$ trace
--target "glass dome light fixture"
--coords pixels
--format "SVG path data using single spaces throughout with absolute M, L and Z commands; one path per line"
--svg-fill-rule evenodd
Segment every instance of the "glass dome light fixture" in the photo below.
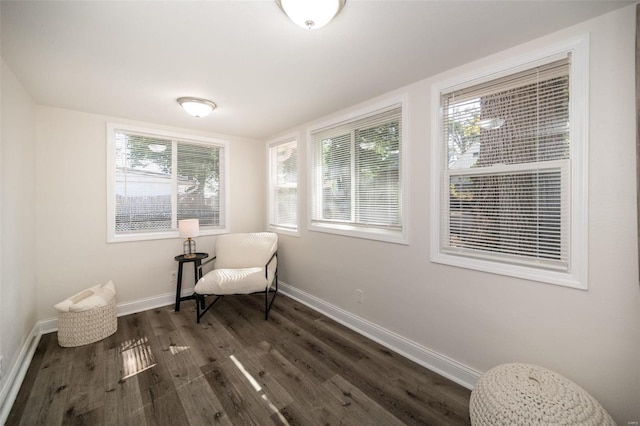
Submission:
M 193 97 L 181 97 L 177 99 L 177 101 L 187 113 L 193 116 L 198 118 L 206 116 L 214 110 L 217 106 L 215 103 L 206 99 Z
M 317 29 L 322 27 L 329 23 L 340 11 L 344 6 L 347 0 L 274 0 L 284 13 L 297 25 L 306 29 Z

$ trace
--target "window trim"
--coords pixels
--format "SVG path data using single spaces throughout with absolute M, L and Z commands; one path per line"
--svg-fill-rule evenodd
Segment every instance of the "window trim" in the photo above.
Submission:
M 301 170 L 300 163 L 300 132 L 294 132 L 266 142 L 266 148 L 267 170 L 268 175 L 267 180 L 266 212 L 267 212 L 266 222 L 267 229 L 272 232 L 298 237 L 300 236 L 300 220 L 301 216 L 300 199 L 300 174 Z M 272 189 L 273 185 L 272 176 L 271 149 L 280 145 L 286 144 L 292 142 L 296 142 L 297 152 L 297 157 L 296 166 L 298 179 L 296 183 L 296 209 L 297 219 L 295 229 L 280 226 L 271 224 L 272 204 Z
M 115 132 L 119 130 L 151 135 L 150 136 L 172 139 L 177 139 L 184 142 L 191 142 L 221 147 L 223 151 L 221 170 L 224 174 L 224 212 L 225 222 L 223 228 L 213 229 L 201 229 L 200 236 L 225 234 L 230 232 L 230 191 L 229 142 L 226 140 L 187 134 L 164 130 L 108 122 L 106 126 L 107 190 L 107 243 L 112 243 L 138 241 L 179 238 L 179 233 L 177 229 L 157 232 L 134 233 L 118 235 L 115 231 L 115 213 L 116 209 L 115 194 Z
M 459 74 L 451 78 L 433 84 L 431 90 L 431 237 L 431 261 L 437 263 L 584 290 L 588 289 L 588 168 L 589 142 L 589 36 L 586 34 L 515 57 L 501 61 L 472 72 Z M 461 87 L 465 87 L 492 80 L 549 62 L 567 53 L 571 53 L 570 84 L 571 101 L 569 114 L 571 142 L 570 147 L 570 211 L 569 268 L 568 272 L 539 269 L 532 266 L 521 266 L 446 253 L 440 247 L 441 228 L 440 223 L 442 211 L 441 196 L 443 190 L 442 149 L 442 120 L 441 95 Z
M 409 245 L 409 166 L 408 162 L 409 154 L 409 127 L 408 118 L 409 114 L 408 97 L 406 93 L 401 95 L 392 97 L 347 113 L 339 115 L 307 128 L 307 173 L 308 184 L 307 211 L 312 213 L 314 206 L 313 193 L 313 187 L 316 183 L 313 176 L 312 133 L 318 130 L 329 127 L 338 127 L 341 123 L 358 119 L 394 105 L 400 105 L 402 110 L 401 119 L 401 142 L 402 146 L 400 157 L 400 184 L 401 198 L 399 207 L 400 211 L 401 229 L 397 230 L 332 222 L 314 222 L 310 213 L 307 218 L 307 229 L 311 231 L 327 233 L 405 245 Z

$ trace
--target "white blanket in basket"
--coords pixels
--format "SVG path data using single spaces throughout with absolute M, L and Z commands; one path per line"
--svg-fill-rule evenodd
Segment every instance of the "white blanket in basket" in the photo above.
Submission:
M 54 308 L 60 312 L 80 312 L 107 305 L 115 296 L 115 288 L 112 281 L 108 281 L 105 285 L 97 285 L 82 291 L 70 297 L 55 305 Z

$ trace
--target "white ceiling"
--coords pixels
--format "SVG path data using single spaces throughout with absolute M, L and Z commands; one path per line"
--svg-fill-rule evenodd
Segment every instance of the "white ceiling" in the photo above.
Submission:
M 451 68 L 629 4 L 634 1 L 599 0 L 545 1 L 382 1 L 350 0 L 335 20 L 322 29 L 308 31 L 293 25 L 272 0 L 254 1 L 222 0 L 214 1 L 133 1 L 113 2 L 91 1 L 0 1 L 2 57 L 38 104 L 264 140 L 276 133 Z M 196 119 L 186 115 L 174 100 L 181 96 L 207 97 L 218 104 L 218 109 L 209 117 Z

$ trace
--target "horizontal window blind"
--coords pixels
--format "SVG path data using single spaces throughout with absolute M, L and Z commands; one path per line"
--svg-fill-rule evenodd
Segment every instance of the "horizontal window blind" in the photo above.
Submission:
M 224 187 L 223 175 L 219 172 L 223 168 L 221 152 L 221 148 L 212 146 L 187 143 L 183 142 L 177 142 L 177 219 L 198 218 L 201 227 L 220 227 L 224 222 L 224 201 L 221 196 L 221 192 Z
M 123 131 L 117 129 L 114 133 L 115 160 L 115 234 L 166 231 L 177 228 L 177 220 L 185 218 L 198 218 L 202 227 L 219 227 L 224 223 L 222 191 L 224 187 L 220 171 L 222 164 L 222 147 L 175 140 Z
M 401 192 L 400 188 L 401 156 L 402 143 L 401 138 L 402 109 L 399 104 L 361 117 L 311 132 L 311 144 L 313 191 L 312 222 L 346 223 L 355 226 L 375 227 L 401 229 Z
M 480 97 L 523 87 L 543 81 L 552 80 L 561 77 L 567 77 L 570 72 L 570 56 L 568 53 L 564 58 L 560 59 L 515 73 L 509 74 L 503 77 L 489 80 L 485 82 L 466 86 L 462 88 L 453 90 L 445 94 L 445 97 L 455 97 L 458 102 L 470 99 L 474 99 Z
M 297 141 L 291 141 L 270 147 L 271 188 L 270 201 L 270 225 L 293 230 L 297 229 Z
M 529 263 L 533 258 L 539 264 L 551 269 L 566 269 L 568 256 L 566 238 L 563 234 L 568 227 L 568 218 L 562 211 L 569 201 L 568 182 L 568 170 L 564 167 L 554 167 L 547 169 L 498 174 L 483 174 L 449 175 L 449 190 L 448 241 L 450 250 L 470 254 L 474 251 L 483 251 L 486 257 L 498 257 L 513 263 Z
M 173 149 L 171 141 L 152 137 L 121 132 L 115 132 L 116 165 L 115 202 L 116 208 L 116 234 L 167 230 L 171 229 L 172 221 L 172 206 L 171 202 L 172 190 L 172 155 Z
M 504 77 L 443 94 L 441 99 L 443 139 L 443 182 L 441 226 L 441 249 L 452 253 L 510 263 L 533 265 L 546 269 L 567 271 L 569 264 L 570 177 L 569 86 L 570 57 Z

